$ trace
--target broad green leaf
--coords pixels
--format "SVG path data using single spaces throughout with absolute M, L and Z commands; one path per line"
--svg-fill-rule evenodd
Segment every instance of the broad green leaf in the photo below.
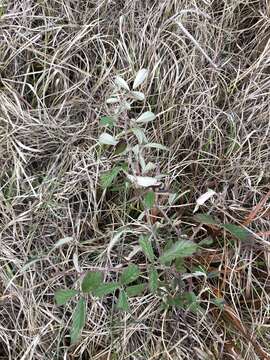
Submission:
M 101 297 L 105 296 L 112 293 L 120 287 L 120 284 L 116 282 L 112 282 L 110 283 L 104 283 L 97 288 L 98 289 L 93 290 L 93 295 L 100 298 Z
M 101 272 L 89 272 L 84 276 L 81 287 L 83 292 L 86 293 L 87 293 L 91 292 L 95 290 L 101 285 L 103 281 L 103 277 Z
M 139 101 L 143 101 L 145 100 L 145 96 L 142 92 L 136 91 L 132 91 L 131 93 L 130 91 L 130 96 L 135 99 Z
M 100 123 L 102 126 L 106 126 L 113 127 L 114 125 L 114 120 L 113 118 L 108 116 L 103 116 L 105 117 L 101 117 L 100 122 Z
M 123 271 L 120 277 L 120 283 L 126 285 L 136 280 L 140 275 L 140 271 L 137 265 L 133 264 L 131 264 L 125 269 Z
M 145 194 L 144 201 L 145 207 L 148 209 L 152 209 L 154 205 L 155 201 L 155 192 L 153 191 L 149 191 Z
M 141 235 L 139 241 L 139 243 L 145 255 L 149 260 L 150 262 L 154 262 L 155 258 L 155 257 L 152 245 L 150 240 L 150 236 L 148 235 Z
M 81 298 L 78 303 L 74 311 L 72 318 L 72 325 L 70 333 L 71 343 L 72 344 L 76 343 L 79 339 L 82 330 L 85 325 L 86 317 L 86 304 L 85 299 Z
M 144 69 L 140 69 L 136 75 L 136 77 L 134 81 L 133 88 L 134 89 L 136 89 L 138 87 L 144 82 L 148 75 L 148 70 L 143 68 Z
M 153 148 L 166 151 L 169 151 L 169 148 L 161 144 L 157 143 L 149 143 L 143 146 L 146 148 Z
M 71 298 L 78 294 L 78 291 L 77 291 L 73 289 L 60 289 L 56 291 L 54 296 L 56 301 L 57 305 L 63 305 L 67 303 Z
M 126 81 L 120 76 L 116 76 L 115 79 L 115 84 L 119 86 L 119 87 L 129 91 L 129 87 Z
M 106 145 L 110 145 L 114 146 L 117 145 L 118 141 L 111 135 L 107 133 L 102 133 L 99 138 L 99 143 L 102 144 Z
M 196 214 L 194 217 L 195 220 L 202 224 L 209 225 L 219 225 L 219 224 L 215 219 L 215 218 L 210 215 L 206 214 Z
M 135 297 L 141 295 L 144 291 L 146 286 L 144 285 L 146 284 L 140 284 L 136 285 L 130 286 L 126 288 L 126 292 L 129 298 L 130 297 Z
M 155 293 L 157 291 L 159 284 L 158 274 L 157 270 L 153 267 L 149 269 L 149 288 L 152 293 Z
M 177 258 L 181 258 L 191 256 L 197 249 L 197 245 L 194 243 L 190 241 L 186 240 L 180 240 L 175 243 L 167 250 L 166 250 L 160 258 L 160 263 L 165 264 L 170 261 L 174 260 Z
M 135 121 L 138 123 L 147 123 L 152 121 L 155 120 L 156 116 L 153 112 L 149 111 L 145 112 Z
M 247 240 L 250 236 L 250 232 L 247 230 L 237 225 L 233 224 L 225 224 L 221 226 L 223 227 L 223 228 L 231 233 L 231 235 L 232 235 L 241 241 Z
M 113 183 L 115 179 L 121 170 L 121 168 L 120 167 L 116 167 L 112 169 L 101 174 L 100 179 L 102 188 L 106 188 L 110 187 Z
M 123 290 L 121 290 L 119 294 L 119 297 L 116 305 L 119 310 L 125 311 L 129 311 L 128 297 L 127 296 L 126 292 Z

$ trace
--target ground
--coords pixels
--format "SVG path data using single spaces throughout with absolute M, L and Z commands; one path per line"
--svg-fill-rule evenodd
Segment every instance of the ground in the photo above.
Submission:
M 270 3 L 266 0 L 11 0 L 0 3 L 0 284 L 0 358 L 4 360 L 73 359 L 113 360 L 118 359 L 236 359 L 257 360 L 270 359 L 270 297 L 269 209 L 270 129 L 269 65 Z M 212 239 L 185 261 L 186 272 L 191 275 L 200 268 L 206 275 L 183 279 L 180 286 L 195 296 L 200 305 L 197 311 L 161 306 L 165 297 L 146 292 L 129 300 L 130 312 L 120 312 L 115 307 L 116 293 L 100 299 L 87 296 L 86 324 L 78 342 L 70 347 L 69 335 L 72 313 L 77 301 L 76 297 L 64 306 L 56 306 L 54 295 L 59 288 L 79 288 L 82 276 L 89 270 L 101 270 L 107 280 L 117 280 L 118 270 L 132 263 L 138 264 L 144 272 L 147 260 L 138 249 L 138 237 L 146 230 L 153 233 L 159 228 L 154 238 L 156 251 L 181 233 L 196 244 L 205 239 Z M 136 105 L 130 116 L 140 115 L 143 106 L 157 115 L 157 120 L 144 126 L 149 141 L 165 145 L 170 150 L 149 152 L 148 160 L 155 164 L 154 174 L 164 174 L 163 189 L 156 189 L 156 206 L 149 219 L 142 215 L 142 189 L 124 188 L 103 189 L 99 176 L 112 168 L 116 162 L 110 147 L 104 152 L 97 141 L 102 131 L 100 118 L 109 114 L 110 106 L 106 102 L 111 93 L 115 76 L 120 76 L 130 83 L 142 67 L 149 70 L 148 78 L 142 87 L 147 101 Z M 198 198 L 209 190 L 217 193 L 200 207 L 199 212 L 213 216 L 222 224 L 233 224 L 249 233 L 245 240 L 214 225 L 197 222 L 193 212 Z M 183 275 L 172 268 L 163 271 L 163 277 L 173 281 Z M 177 199 L 172 206 L 165 194 L 176 194 Z M 120 175 L 120 185 L 127 184 Z

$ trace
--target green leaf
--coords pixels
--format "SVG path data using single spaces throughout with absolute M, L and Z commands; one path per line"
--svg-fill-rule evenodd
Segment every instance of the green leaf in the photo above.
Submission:
M 149 288 L 152 293 L 155 293 L 157 291 L 158 287 L 159 280 L 158 277 L 158 273 L 156 269 L 154 268 L 150 268 L 149 273 Z
M 175 243 L 167 250 L 166 250 L 160 258 L 160 263 L 165 264 L 170 261 L 174 260 L 177 258 L 181 258 L 191 256 L 197 249 L 197 245 L 190 241 L 186 240 L 180 240 Z
M 204 239 L 199 242 L 199 245 L 202 246 L 208 246 L 213 244 L 213 239 L 209 237 L 208 237 Z
M 93 290 L 93 295 L 100 298 L 107 295 L 112 293 L 120 287 L 120 284 L 116 282 L 113 282 L 109 283 L 104 283 L 97 288 L 98 289 Z
M 148 70 L 143 68 L 139 70 L 136 75 L 133 86 L 133 89 L 135 89 L 143 83 L 147 77 L 149 72 L 148 71 Z
M 166 301 L 166 305 L 168 305 L 170 307 L 174 307 L 179 309 L 183 309 L 185 306 L 185 304 L 181 296 L 176 296 L 174 297 L 170 296 L 164 301 Z
M 56 301 L 57 305 L 63 305 L 67 303 L 71 298 L 78 294 L 78 291 L 77 291 L 73 289 L 61 289 L 56 291 L 54 296 Z
M 116 76 L 115 79 L 115 84 L 121 88 L 125 89 L 125 90 L 129 91 L 129 87 L 126 81 L 120 76 Z
M 222 310 L 224 309 L 225 301 L 223 298 L 217 298 L 213 300 L 213 302 L 216 306 Z
M 175 265 L 176 271 L 182 273 L 186 272 L 186 269 L 184 265 L 184 258 L 179 257 L 179 259 L 178 257 L 175 261 Z
M 136 136 L 139 143 L 140 144 L 147 143 L 148 141 L 144 132 L 144 130 L 138 127 L 134 128 L 131 129 L 131 130 L 135 136 Z
M 121 168 L 120 167 L 116 167 L 112 169 L 101 174 L 100 179 L 102 188 L 106 188 L 110 187 L 113 183 L 115 179 L 121 170 Z
M 200 307 L 197 296 L 196 296 L 194 292 L 185 292 L 181 297 L 184 303 L 186 309 L 187 309 L 194 313 L 197 313 L 200 308 Z
M 130 94 L 130 96 L 136 100 L 140 101 L 144 101 L 145 100 L 145 96 L 142 92 L 136 91 L 131 91 Z
M 147 123 L 152 121 L 155 120 L 156 116 L 153 112 L 149 111 L 144 112 L 142 115 L 140 115 L 138 119 L 134 120 L 138 123 Z
M 102 278 L 102 273 L 100 272 L 88 272 L 84 277 L 83 281 L 81 286 L 84 293 L 88 293 L 93 291 L 97 289 L 102 283 L 103 279 Z
M 194 217 L 194 219 L 200 223 L 204 224 L 205 225 L 219 225 L 219 223 L 211 216 L 207 214 L 196 214 Z
M 127 296 L 126 292 L 123 290 L 121 290 L 119 296 L 118 300 L 117 305 L 116 305 L 119 310 L 125 311 L 129 311 L 128 297 Z
M 108 133 L 104 133 L 106 132 L 102 133 L 99 137 L 99 143 L 102 145 L 110 145 L 114 146 L 117 145 L 118 141 L 118 140 Z
M 76 343 L 79 339 L 82 330 L 85 325 L 86 317 L 86 306 L 85 299 L 81 298 L 78 303 L 73 314 L 72 319 L 72 325 L 70 333 L 71 343 L 72 344 Z
M 141 235 L 139 241 L 140 247 L 141 245 L 142 250 L 147 258 L 148 258 L 150 262 L 154 262 L 155 258 L 155 257 L 152 245 L 150 240 L 150 236 L 148 235 Z
M 146 208 L 148 209 L 152 209 L 154 205 L 155 201 L 155 192 L 153 191 L 148 191 L 145 196 L 144 199 L 144 203 Z
M 231 233 L 231 235 L 232 235 L 241 241 L 247 240 L 250 236 L 250 232 L 247 230 L 237 225 L 233 224 L 225 224 L 221 226 L 223 227 L 223 228 Z
M 124 141 L 120 141 L 115 148 L 114 155 L 118 155 L 122 153 L 126 150 L 127 146 L 126 142 Z
M 168 151 L 171 150 L 167 147 L 161 144 L 157 143 L 149 143 L 143 146 L 147 148 L 152 148 L 160 150 Z
M 125 269 L 124 270 L 120 277 L 120 283 L 126 285 L 136 280 L 140 275 L 140 271 L 137 265 L 133 264 L 131 264 Z
M 108 116 L 103 116 L 105 117 L 101 117 L 100 122 L 100 123 L 102 126 L 106 126 L 113 127 L 114 125 L 114 120 L 113 118 Z
M 135 285 L 127 287 L 126 290 L 128 297 L 133 297 L 141 295 L 144 292 L 145 288 L 145 284 L 137 284 L 139 285 Z

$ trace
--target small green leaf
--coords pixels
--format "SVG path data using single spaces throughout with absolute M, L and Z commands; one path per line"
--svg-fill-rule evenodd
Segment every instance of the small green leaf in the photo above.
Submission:
M 114 120 L 113 118 L 108 116 L 103 116 L 105 117 L 101 117 L 100 122 L 100 123 L 102 126 L 106 126 L 113 127 L 114 125 Z
M 219 223 L 211 216 L 207 214 L 196 214 L 194 217 L 195 220 L 202 224 L 207 225 L 219 225 Z
M 152 148 L 160 150 L 168 151 L 171 150 L 167 147 L 161 144 L 157 143 L 149 143 L 143 146 L 147 148 Z
M 223 227 L 223 228 L 231 233 L 231 235 L 232 235 L 241 241 L 247 240 L 250 236 L 250 232 L 247 230 L 237 225 L 233 224 L 225 224 L 221 226 Z
M 169 296 L 166 300 L 166 304 L 170 307 L 174 307 L 179 309 L 183 309 L 185 306 L 184 302 L 181 296 L 174 296 L 176 297 Z
M 194 313 L 197 313 L 200 308 L 200 307 L 197 296 L 196 296 L 194 292 L 185 292 L 181 297 L 184 303 L 186 309 L 189 310 Z
M 152 121 L 155 120 L 156 116 L 156 115 L 150 111 L 147 111 L 145 112 L 140 116 L 139 117 L 136 121 L 138 123 L 147 123 Z
M 122 153 L 126 150 L 127 146 L 126 142 L 124 141 L 120 141 L 115 148 L 114 155 L 118 155 Z
M 130 94 L 130 96 L 136 100 L 140 101 L 144 101 L 145 100 L 145 96 L 142 92 L 136 91 L 131 91 Z
M 81 286 L 84 293 L 88 293 L 93 291 L 97 289 L 102 283 L 102 273 L 100 272 L 88 272 L 84 277 L 83 281 Z
M 208 272 L 207 275 L 207 279 L 219 278 L 220 276 L 220 272 L 218 271 L 210 271 L 212 272 Z
M 129 311 L 128 297 L 127 296 L 126 292 L 123 290 L 121 290 L 119 296 L 118 300 L 117 305 L 116 305 L 119 310 L 125 311 Z
M 98 289 L 93 290 L 93 295 L 100 298 L 107 295 L 112 293 L 120 287 L 120 284 L 116 282 L 111 282 L 113 283 L 104 283 L 97 288 Z
M 133 86 L 133 89 L 135 89 L 143 83 L 147 77 L 149 72 L 148 71 L 148 70 L 143 68 L 139 70 L 136 75 Z
M 110 187 L 113 183 L 115 179 L 121 170 L 121 168 L 120 167 L 116 167 L 112 169 L 103 173 L 100 178 L 102 188 L 106 188 Z
M 213 239 L 209 237 L 208 237 L 204 239 L 199 242 L 199 245 L 202 246 L 208 246 L 213 244 Z
M 170 261 L 174 260 L 177 258 L 181 258 L 191 256 L 197 249 L 197 245 L 194 243 L 190 241 L 186 240 L 180 240 L 175 243 L 167 250 L 166 250 L 160 258 L 160 263 L 165 264 Z
M 140 271 L 137 265 L 133 264 L 132 264 L 127 267 L 127 268 L 123 270 L 123 272 L 120 277 L 120 283 L 126 285 L 136 280 L 140 275 Z
M 77 291 L 73 289 L 61 289 L 56 291 L 54 296 L 56 301 L 57 305 L 63 305 L 67 303 L 71 298 L 78 294 L 78 291 Z
M 147 258 L 148 258 L 150 262 L 154 262 L 155 258 L 155 257 L 152 245 L 150 240 L 150 236 L 148 235 L 141 235 L 139 241 L 140 247 L 141 245 L 142 250 Z
M 213 300 L 213 302 L 216 306 L 222 310 L 224 309 L 225 301 L 223 298 L 217 298 Z
M 120 76 L 116 76 L 115 79 L 115 84 L 121 88 L 122 88 L 129 91 L 129 87 L 126 81 Z
M 145 284 L 137 284 L 139 285 L 135 285 L 127 287 L 126 290 L 128 297 L 133 297 L 141 295 L 144 292 L 145 288 Z
M 154 268 L 150 268 L 149 273 L 149 288 L 152 293 L 154 293 L 156 292 L 158 288 L 158 284 L 159 280 L 158 277 L 158 273 L 156 269 Z
M 117 145 L 118 141 L 111 135 L 109 133 L 105 133 L 105 132 L 101 134 L 99 138 L 99 143 L 103 145 L 110 145 L 114 146 Z
M 144 130 L 138 127 L 136 128 L 132 128 L 131 130 L 136 137 L 137 137 L 139 144 L 147 143 L 148 141 L 145 135 L 145 134 Z
M 154 205 L 155 201 L 155 192 L 153 191 L 148 191 L 145 196 L 144 199 L 144 203 L 146 208 L 148 209 L 152 209 Z
M 72 319 L 72 325 L 70 333 L 71 343 L 72 344 L 76 343 L 79 339 L 82 330 L 85 325 L 86 317 L 86 306 L 85 299 L 81 298 L 78 303 L 73 314 Z

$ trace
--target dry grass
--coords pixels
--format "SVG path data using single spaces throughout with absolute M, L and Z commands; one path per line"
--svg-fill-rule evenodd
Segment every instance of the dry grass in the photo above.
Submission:
M 218 199 L 204 207 L 203 211 L 210 211 L 222 221 L 241 223 L 269 191 L 270 135 L 269 59 L 270 7 L 268 0 L 114 0 L 10 0 L 0 6 L 0 266 L 0 358 L 10 360 L 97 359 L 203 359 L 269 359 L 270 311 L 269 200 L 264 202 L 248 227 L 258 237 L 255 242 L 244 244 L 221 235 L 212 246 L 187 264 L 188 268 L 201 265 L 209 271 L 219 271 L 218 278 L 194 281 L 188 285 L 202 300 L 203 314 L 194 315 L 180 310 L 166 311 L 160 309 L 160 300 L 152 295 L 132 299 L 130 314 L 120 314 L 112 309 L 113 298 L 95 302 L 89 299 L 87 324 L 79 344 L 69 349 L 68 331 L 73 303 L 64 308 L 55 306 L 53 296 L 56 288 L 78 285 L 79 273 L 94 268 L 101 268 L 109 279 L 116 274 L 108 270 L 126 264 L 140 234 L 149 224 L 140 221 L 126 200 L 127 194 L 104 193 L 98 185 L 100 172 L 109 168 L 113 160 L 109 158 L 100 161 L 97 152 L 100 116 L 106 114 L 105 100 L 110 91 L 113 75 L 120 74 L 129 80 L 141 66 L 151 70 L 145 90 L 152 110 L 159 114 L 158 121 L 148 127 L 148 138 L 170 146 L 170 153 L 150 158 L 166 176 L 165 187 L 183 194 L 175 207 L 164 206 L 163 210 L 180 231 L 187 231 L 196 240 L 206 236 L 207 228 L 198 229 L 192 218 L 195 199 L 210 187 L 219 193 Z M 220 312 L 208 302 L 214 296 L 224 296 L 227 308 Z M 119 243 L 108 252 L 108 246 L 115 232 L 124 228 L 125 234 Z M 60 238 L 73 237 L 74 241 L 53 251 L 53 246 Z M 171 229 L 162 225 L 160 243 L 166 240 Z M 132 260 L 139 261 L 139 255 L 135 254 Z M 37 261 L 25 266 L 33 258 Z

